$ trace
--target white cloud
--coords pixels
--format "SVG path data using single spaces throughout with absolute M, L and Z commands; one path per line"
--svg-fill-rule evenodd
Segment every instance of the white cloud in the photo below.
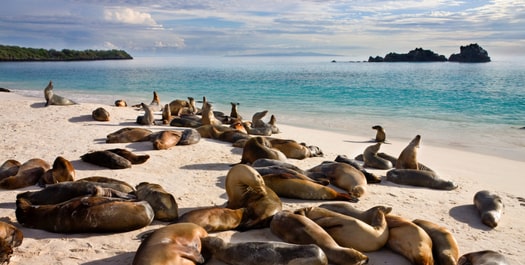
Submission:
M 160 26 L 152 17 L 149 13 L 139 12 L 141 11 L 136 11 L 130 8 L 120 8 L 116 9 L 112 8 L 113 9 L 106 9 L 104 12 L 104 16 L 105 20 L 113 22 L 123 23 L 127 24 L 144 25 L 158 27 Z

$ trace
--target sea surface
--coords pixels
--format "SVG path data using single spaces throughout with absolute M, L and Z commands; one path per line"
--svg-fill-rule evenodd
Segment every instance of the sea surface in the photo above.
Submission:
M 429 144 L 498 156 L 525 162 L 525 129 L 519 129 L 525 126 L 525 63 L 521 61 L 495 61 L 488 63 L 472 64 L 447 62 L 431 63 L 372 63 L 347 61 L 343 58 L 311 57 L 224 57 L 177 56 L 173 57 L 139 57 L 132 60 L 68 62 L 10 62 L 0 63 L 0 86 L 24 95 L 39 97 L 44 101 L 43 90 L 52 79 L 55 93 L 77 101 L 113 105 L 115 100 L 124 99 L 130 104 L 151 102 L 153 91 L 157 91 L 163 105 L 174 99 L 186 99 L 192 97 L 199 101 L 205 96 L 215 109 L 229 114 L 231 107 L 230 102 L 239 103 L 238 109 L 243 118 L 249 120 L 256 111 L 268 110 L 267 121 L 272 113 L 277 117 L 277 123 L 341 132 L 360 138 L 348 140 L 369 140 L 375 136 L 374 125 L 381 125 L 386 129 L 387 137 L 408 142 L 417 134 L 422 135 L 422 145 Z

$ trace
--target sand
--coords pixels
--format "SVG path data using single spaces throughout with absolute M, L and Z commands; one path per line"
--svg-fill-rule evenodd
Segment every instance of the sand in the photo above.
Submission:
M 0 94 L 0 163 L 8 159 L 15 159 L 23 163 L 32 158 L 42 158 L 51 164 L 57 156 L 62 156 L 72 162 L 76 170 L 77 179 L 96 175 L 119 179 L 134 185 L 144 181 L 159 184 L 175 196 L 181 214 L 197 207 L 219 205 L 223 206 L 227 199 L 224 187 L 225 176 L 231 165 L 240 161 L 242 149 L 233 147 L 228 143 L 203 138 L 197 145 L 177 146 L 167 150 L 153 150 L 150 142 L 119 144 L 105 144 L 106 135 L 124 127 L 138 127 L 134 119 L 142 113 L 130 107 L 120 108 L 110 105 L 86 103 L 69 106 L 44 106 L 44 99 L 25 97 L 12 92 Z M 382 184 L 369 184 L 368 191 L 354 207 L 364 210 L 379 204 L 393 207 L 392 213 L 411 219 L 426 219 L 444 226 L 450 230 L 458 242 L 461 254 L 488 249 L 497 251 L 505 255 L 511 264 L 522 264 L 525 259 L 525 203 L 518 199 L 525 196 L 523 191 L 525 162 L 461 151 L 443 147 L 426 145 L 423 134 L 418 160 L 438 172 L 442 177 L 453 181 L 460 186 L 457 190 L 445 191 L 396 185 L 383 179 Z M 28 190 L 38 190 L 37 185 L 21 189 L 0 191 L 0 218 L 21 228 L 24 234 L 24 241 L 14 252 L 10 264 L 130 264 L 140 243 L 140 234 L 164 226 L 168 223 L 155 221 L 149 226 L 131 232 L 110 234 L 61 234 L 26 228 L 17 223 L 15 212 L 15 200 L 18 193 Z M 325 153 L 324 157 L 288 161 L 305 170 L 327 160 L 334 160 L 337 155 L 344 154 L 351 158 L 363 152 L 374 132 L 367 136 L 335 133 L 327 131 L 294 127 L 279 123 L 280 133 L 275 136 L 319 146 Z M 120 170 L 111 170 L 84 163 L 79 157 L 87 152 L 119 147 L 128 149 L 139 154 L 148 154 L 152 157 L 145 163 Z M 505 205 L 503 217 L 498 227 L 491 229 L 482 224 L 472 201 L 475 193 L 485 188 L 501 196 Z M 216 234 L 233 242 L 245 241 L 278 240 L 267 228 L 245 232 L 228 231 Z M 385 248 L 380 251 L 367 253 L 370 258 L 369 264 L 411 264 L 403 257 Z M 391 143 L 382 145 L 381 151 L 397 156 L 409 142 L 395 139 L 387 139 Z M 293 209 L 320 204 L 326 201 L 315 201 L 282 199 L 284 209 Z M 91 117 L 91 112 L 98 107 L 105 107 L 111 113 L 111 122 L 95 122 Z M 178 128 L 158 125 L 144 127 L 154 131 Z M 369 170 L 382 176 L 386 175 L 386 170 Z M 407 130 L 406 138 L 413 138 L 412 130 Z M 208 264 L 224 264 L 212 259 Z

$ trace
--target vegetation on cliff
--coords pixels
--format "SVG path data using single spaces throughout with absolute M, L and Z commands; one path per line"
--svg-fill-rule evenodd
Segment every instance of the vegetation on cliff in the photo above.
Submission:
M 0 45 L 0 61 L 70 61 L 93 60 L 109 60 L 130 59 L 134 59 L 126 51 L 113 49 L 111 50 L 87 50 L 81 51 L 77 50 L 63 49 L 60 51 L 53 49 L 48 50 L 40 48 L 28 48 L 16 46 L 12 46 Z

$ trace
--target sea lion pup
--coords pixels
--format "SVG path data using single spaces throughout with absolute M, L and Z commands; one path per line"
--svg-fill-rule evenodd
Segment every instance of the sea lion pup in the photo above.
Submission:
M 23 240 L 23 234 L 21 230 L 14 226 L 8 223 L 0 221 L 0 264 L 9 264 L 10 260 L 13 253 L 13 249 L 21 244 Z
M 377 155 L 378 152 L 380 148 L 381 144 L 380 142 L 376 143 L 376 144 L 369 146 L 365 149 L 363 153 L 364 163 L 364 167 L 379 169 L 389 169 L 393 167 L 393 164 L 388 160 L 384 159 Z
M 268 123 L 269 127 L 271 128 L 272 134 L 276 134 L 280 133 L 280 131 L 278 127 L 276 126 L 276 122 L 277 120 L 275 116 L 275 115 L 272 114 Z
M 108 149 L 105 151 L 109 151 L 121 156 L 130 161 L 132 165 L 138 164 L 142 164 L 146 162 L 150 157 L 150 156 L 146 154 L 144 155 L 138 155 L 126 149 L 120 148 L 115 148 L 113 149 Z
M 413 265 L 432 265 L 434 262 L 432 251 L 432 240 L 428 234 L 420 227 L 409 220 L 396 215 L 389 214 L 385 216 L 389 229 L 389 238 L 387 242 L 388 247 L 395 252 L 400 254 L 409 260 Z
M 106 139 L 106 143 L 127 143 L 134 142 L 149 141 L 150 137 L 153 132 L 150 130 L 143 128 L 138 128 L 126 127 L 121 129 L 120 129 L 107 135 Z
M 61 96 L 54 94 L 52 81 L 50 81 L 46 88 L 44 90 L 44 94 L 46 102 L 45 106 L 54 105 L 72 105 L 77 104 L 77 103 L 71 100 Z
M 472 252 L 462 255 L 459 259 L 457 265 L 510 265 L 506 259 L 505 256 L 495 251 L 489 250 L 484 250 L 482 251 Z
M 154 211 L 154 219 L 167 222 L 177 220 L 178 216 L 178 206 L 173 195 L 166 191 L 161 185 L 152 183 L 144 182 L 140 182 L 136 187 L 135 195 L 136 195 L 138 200 L 147 201 L 150 205 Z
M 121 99 L 117 100 L 116 100 L 114 104 L 115 104 L 116 107 L 127 107 L 128 105 L 126 101 Z
M 334 162 L 340 162 L 348 164 L 352 166 L 363 173 L 366 179 L 368 184 L 373 184 L 382 182 L 381 181 L 381 177 L 373 173 L 369 172 L 357 162 L 356 161 L 355 159 L 351 159 L 349 158 L 345 155 L 339 155 L 335 158 Z
M 0 180 L 11 176 L 16 175 L 21 165 L 22 164 L 18 161 L 13 159 L 9 159 L 5 161 L 4 162 L 0 167 Z
M 183 129 L 181 137 L 178 143 L 178 145 L 190 145 L 198 143 L 200 141 L 201 137 L 200 133 L 195 129 L 191 128 Z
M 138 116 L 136 120 L 136 123 L 143 125 L 155 125 L 155 121 L 154 117 L 153 112 L 147 104 L 141 103 L 140 105 L 144 111 L 144 115 L 142 116 Z
M 328 261 L 326 256 L 322 249 L 314 244 L 302 245 L 274 241 L 264 242 L 252 242 L 226 243 L 222 238 L 211 236 L 201 238 L 203 251 L 208 251 L 217 259 L 231 265 L 298 265 L 302 264 L 315 265 L 327 265 Z
M 308 172 L 315 173 L 319 173 L 323 176 L 330 181 L 330 183 L 346 191 L 351 195 L 356 198 L 363 196 L 367 189 L 367 182 L 365 177 L 363 173 L 350 165 L 345 163 L 328 161 L 323 163 L 308 170 Z
M 186 265 L 192 265 L 204 263 L 204 258 L 201 254 L 201 239 L 209 235 L 202 227 L 192 223 L 177 223 L 165 226 L 156 230 L 147 237 L 140 245 L 137 250 L 132 263 L 134 265 L 165 265 L 169 264 Z
M 298 159 L 303 159 L 311 157 L 322 157 L 324 154 L 318 147 L 314 146 L 308 146 L 304 143 L 299 144 L 297 141 L 290 139 L 282 139 L 278 138 L 268 137 L 271 147 L 276 149 L 282 152 L 287 158 Z
M 182 136 L 182 132 L 181 131 L 169 130 L 165 130 L 152 134 L 151 136 L 151 140 L 153 144 L 153 148 L 156 150 L 166 150 L 178 144 Z
M 243 218 L 247 208 L 232 209 L 221 207 L 213 206 L 211 207 L 204 207 L 195 209 L 185 213 L 179 217 L 178 222 L 182 223 L 187 222 L 196 224 L 204 228 L 208 233 L 224 231 L 237 229 L 242 222 L 243 222 Z
M 47 184 L 53 184 L 66 181 L 73 181 L 76 177 L 76 173 L 74 168 L 71 162 L 63 157 L 59 155 L 54 161 L 51 169 L 45 172 L 43 176 L 38 180 L 39 186 L 44 186 Z
M 26 227 L 45 230 L 50 232 L 61 233 L 99 233 L 122 232 L 130 231 L 144 227 L 150 224 L 154 216 L 151 206 L 146 201 L 131 201 L 114 198 L 86 196 L 87 197 L 78 197 L 58 204 L 50 205 L 33 205 L 28 201 L 22 198 L 17 199 L 15 212 L 18 222 Z
M 376 130 L 375 142 L 381 143 L 385 143 L 386 141 L 386 135 L 385 131 L 383 127 L 379 125 L 376 125 L 371 128 L 375 130 Z
M 104 150 L 96 151 L 87 153 L 81 156 L 81 160 L 85 162 L 99 166 L 108 168 L 113 169 L 122 169 L 129 168 L 133 165 L 129 160 L 117 154 L 110 151 Z
M 92 111 L 92 118 L 96 121 L 109 121 L 110 119 L 110 114 L 107 110 L 102 107 L 100 107 Z
M 323 208 L 317 207 L 307 207 L 296 210 L 295 213 L 303 215 L 307 217 L 323 228 L 340 246 L 352 248 L 362 252 L 370 252 L 380 250 L 386 243 L 389 236 L 389 230 L 385 218 L 385 214 L 381 208 L 375 208 L 371 216 L 371 223 L 364 222 L 359 219 Z
M 272 147 L 270 142 L 264 137 L 257 136 L 252 138 L 248 139 L 243 148 L 241 159 L 241 164 L 253 163 L 256 160 L 262 158 L 266 158 L 278 160 L 285 161 L 287 160 L 286 156 L 280 151 Z
M 418 165 L 417 156 L 417 150 L 419 147 L 421 137 L 420 135 L 416 135 L 411 141 L 402 151 L 397 159 L 395 166 L 396 169 L 419 169 Z
M 280 199 L 276 193 L 265 185 L 264 179 L 257 171 L 250 166 L 243 164 L 238 164 L 231 167 L 226 176 L 225 186 L 228 199 L 226 207 L 232 209 L 247 208 L 245 221 L 240 224 L 238 228 L 241 231 L 254 228 L 266 227 L 274 214 L 278 212 L 282 209 L 282 204 Z
M 456 265 L 459 257 L 459 248 L 457 242 L 451 232 L 446 228 L 429 221 L 418 219 L 412 221 L 424 230 L 429 235 L 432 240 L 433 256 L 435 263 L 441 265 Z
M 504 206 L 503 202 L 500 196 L 492 193 L 486 190 L 483 190 L 476 193 L 473 200 L 475 206 L 478 210 L 481 217 L 482 223 L 492 228 L 494 228 L 498 225 L 501 218 L 503 212 Z
M 96 183 L 95 184 L 114 189 L 124 193 L 133 193 L 135 192 L 135 188 L 129 184 L 124 181 L 119 180 L 117 179 L 100 176 L 90 176 L 92 177 L 81 178 L 83 179 L 78 179 L 77 182 L 83 181 Z
M 275 214 L 270 224 L 270 229 L 272 233 L 286 242 L 289 243 L 305 245 L 310 244 L 314 244 L 320 247 L 326 255 L 330 264 L 339 264 L 344 265 L 348 264 L 357 265 L 366 264 L 368 261 L 368 257 L 362 253 L 352 248 L 341 247 L 327 232 L 313 221 L 305 216 L 285 210 Z
M 171 114 L 171 111 L 169 107 L 169 104 L 165 104 L 165 105 L 162 111 L 162 124 L 170 124 L 170 123 L 173 118 Z
M 45 172 L 51 169 L 51 165 L 47 162 L 39 158 L 33 158 L 23 163 L 19 168 L 16 174 L 5 178 L 0 181 L 0 188 L 7 189 L 17 189 L 30 186 L 37 184 L 38 180 L 43 176 Z
M 386 176 L 386 180 L 397 184 L 424 187 L 432 189 L 443 190 L 452 190 L 457 189 L 458 185 L 451 181 L 445 180 L 438 176 L 435 172 L 431 171 L 410 169 L 393 169 L 388 171 Z

